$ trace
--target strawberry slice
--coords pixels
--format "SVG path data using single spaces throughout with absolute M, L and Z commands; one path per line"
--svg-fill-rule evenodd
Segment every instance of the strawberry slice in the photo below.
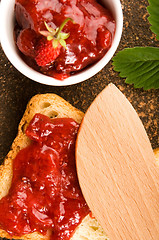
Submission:
M 35 47 L 37 35 L 35 31 L 31 29 L 23 29 L 25 30 L 21 30 L 17 38 L 17 45 L 19 49 L 24 55 L 29 56 L 34 58 L 35 54 Z
M 97 45 L 103 48 L 105 48 L 105 49 L 110 47 L 112 38 L 110 31 L 105 27 L 104 26 L 99 28 L 98 27 L 97 34 L 97 38 L 96 42 L 97 40 Z

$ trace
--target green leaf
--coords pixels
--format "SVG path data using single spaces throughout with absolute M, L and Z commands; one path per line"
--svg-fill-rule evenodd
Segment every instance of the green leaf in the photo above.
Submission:
M 144 90 L 153 89 L 151 88 L 158 89 L 159 87 L 159 48 L 151 47 L 136 47 L 134 48 L 127 48 L 117 53 L 117 55 L 113 58 L 113 62 L 114 70 L 118 72 L 120 72 L 120 77 L 125 78 L 126 78 L 126 83 L 133 84 L 135 88 L 144 88 Z
M 56 39 L 53 39 L 52 43 L 53 47 L 53 48 L 57 48 L 59 43 L 60 42 Z
M 70 35 L 70 33 L 60 32 L 59 37 L 61 39 L 67 39 Z
M 159 0 L 148 0 L 149 4 L 149 7 L 148 5 L 147 9 L 150 15 L 148 18 L 149 22 L 150 22 L 151 26 L 150 28 L 152 32 L 156 34 L 156 37 L 159 41 Z
M 66 50 L 66 43 L 64 39 L 60 39 L 59 42 Z
M 46 37 L 48 37 L 50 33 L 47 31 L 39 31 L 40 34 Z
M 55 35 L 56 31 L 52 28 L 48 26 L 48 25 L 44 20 L 44 23 L 49 33 L 53 33 L 51 34 Z
M 51 35 L 47 36 L 47 40 L 50 41 L 54 39 L 53 36 L 49 36 Z

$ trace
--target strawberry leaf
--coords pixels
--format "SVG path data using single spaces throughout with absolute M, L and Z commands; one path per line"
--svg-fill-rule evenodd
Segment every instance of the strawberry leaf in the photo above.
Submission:
M 61 32 L 60 34 L 59 34 L 61 39 L 67 39 L 70 35 L 70 33 Z
M 46 37 L 48 37 L 50 33 L 47 31 L 39 31 L 40 34 Z
M 66 43 L 64 39 L 60 39 L 59 42 L 61 45 L 62 46 L 66 49 Z
M 145 90 L 152 89 L 150 88 L 158 89 L 159 87 L 159 48 L 151 47 L 137 47 L 133 48 L 127 48 L 119 52 L 118 53 L 113 59 L 114 70 L 118 72 L 120 72 L 120 77 L 125 78 L 126 78 L 126 83 L 133 84 L 135 88 L 142 88 Z
M 59 43 L 60 42 L 56 39 L 53 39 L 52 44 L 53 48 L 57 49 L 56 48 L 58 47 Z
M 49 33 L 52 33 L 54 36 L 56 32 L 53 28 L 49 27 L 47 23 L 45 21 L 44 23 Z
M 156 37 L 159 41 L 159 15 L 158 17 L 159 11 L 159 0 L 148 0 L 149 4 L 149 7 L 148 5 L 147 9 L 150 15 L 148 18 L 149 22 L 150 22 L 151 26 L 150 28 L 152 32 L 156 34 Z
M 54 39 L 53 36 L 49 35 L 48 37 L 47 35 L 47 40 L 50 41 Z

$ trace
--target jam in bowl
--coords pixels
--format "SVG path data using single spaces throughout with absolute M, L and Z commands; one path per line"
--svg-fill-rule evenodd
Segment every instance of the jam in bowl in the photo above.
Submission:
M 51 0 L 46 1 L 42 0 L 32 1 L 34 0 L 15 0 L 14 5 L 12 0 L 8 0 L 7 6 L 2 0 L 2 20 L 5 24 L 2 28 L 1 40 L 4 51 L 13 65 L 26 76 L 36 81 L 50 85 L 68 85 L 80 82 L 89 78 L 98 72 L 106 65 L 113 55 L 119 43 L 122 31 L 122 14 L 121 5 L 119 0 L 106 1 L 88 0 L 59 0 L 55 1 Z

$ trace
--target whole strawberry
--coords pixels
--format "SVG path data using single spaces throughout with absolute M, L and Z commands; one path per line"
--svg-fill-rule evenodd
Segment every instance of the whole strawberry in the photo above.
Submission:
M 52 42 L 47 40 L 47 39 L 43 37 L 43 38 L 40 39 L 38 45 L 36 47 L 36 55 L 35 59 L 37 64 L 40 66 L 45 66 L 51 63 L 57 58 L 60 53 L 61 47 L 62 47 L 59 43 L 58 46 L 55 48 L 53 47 Z
M 48 26 L 46 22 L 45 23 L 46 29 L 47 27 L 47 31 L 40 31 L 40 35 L 41 33 L 43 36 L 39 41 L 36 47 L 35 59 L 36 63 L 40 66 L 45 66 L 50 64 L 54 62 L 54 61 L 59 55 L 62 47 L 66 48 L 66 44 L 65 39 L 67 39 L 69 37 L 69 33 L 62 32 L 62 30 L 66 23 L 70 20 L 72 21 L 72 19 L 70 18 L 66 18 L 59 28 L 56 29 L 56 30 Z

